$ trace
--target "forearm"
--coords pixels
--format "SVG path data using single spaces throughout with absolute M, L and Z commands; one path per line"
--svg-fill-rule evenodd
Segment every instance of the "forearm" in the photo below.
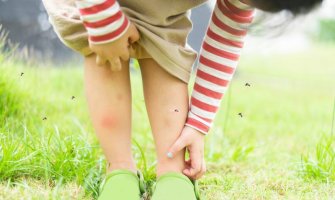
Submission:
M 192 127 L 205 134 L 207 134 L 212 125 L 213 121 L 218 110 L 222 99 L 234 74 L 244 42 L 245 37 L 247 33 L 247 29 L 253 18 L 253 9 L 248 5 L 237 0 L 218 0 L 213 12 L 209 26 L 202 47 L 200 54 L 199 65 L 196 74 L 196 78 L 191 98 L 191 104 L 186 125 Z
M 76 5 L 79 10 L 82 20 L 87 30 L 89 37 L 90 42 L 96 44 L 106 43 L 111 42 L 119 38 L 125 33 L 129 26 L 129 21 L 121 10 L 119 5 L 116 0 L 77 0 Z

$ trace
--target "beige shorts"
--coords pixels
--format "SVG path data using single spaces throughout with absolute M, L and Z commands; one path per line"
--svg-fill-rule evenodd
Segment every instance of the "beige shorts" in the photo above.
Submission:
M 195 7 L 207 1 L 208 0 L 118 0 L 122 10 L 135 25 L 140 33 L 140 40 L 132 46 L 132 50 L 131 56 L 138 59 L 149 58 L 153 58 L 158 63 L 167 71 L 184 82 L 188 83 L 193 64 L 198 54 L 192 48 L 187 45 L 187 37 L 192 28 L 192 24 L 190 20 L 190 9 Z M 65 45 L 85 56 L 92 54 L 92 52 L 88 46 L 88 37 L 87 32 L 84 27 L 74 3 L 76 0 L 42 0 L 49 15 L 49 20 L 60 39 Z

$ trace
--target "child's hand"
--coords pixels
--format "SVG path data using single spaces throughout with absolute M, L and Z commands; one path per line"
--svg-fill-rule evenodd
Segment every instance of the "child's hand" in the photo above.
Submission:
M 190 178 L 194 179 L 199 179 L 206 171 L 206 165 L 204 157 L 204 141 L 205 135 L 197 130 L 187 126 L 185 126 L 182 131 L 181 135 L 180 136 L 174 144 L 173 144 L 168 153 L 168 157 L 174 157 L 172 156 L 176 154 L 176 152 L 180 151 L 186 147 L 188 152 L 189 152 L 190 159 L 186 161 L 185 160 L 186 166 L 186 167 L 183 171 L 184 174 Z
M 97 65 L 102 66 L 104 66 L 108 61 L 109 63 L 112 71 L 120 71 L 121 69 L 121 59 L 125 61 L 129 60 L 130 56 L 129 49 L 131 44 L 139 40 L 139 33 L 137 29 L 134 24 L 130 22 L 130 25 L 126 32 L 119 38 L 117 40 L 104 44 L 96 44 L 90 43 L 90 47 L 93 52 L 96 53 L 96 61 Z

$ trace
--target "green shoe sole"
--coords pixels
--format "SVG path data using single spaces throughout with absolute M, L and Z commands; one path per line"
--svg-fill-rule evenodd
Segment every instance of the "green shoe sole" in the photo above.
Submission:
M 136 174 L 129 170 L 119 169 L 121 170 L 115 170 L 108 174 L 102 183 L 100 190 L 100 194 L 98 200 L 140 200 L 142 195 L 145 191 L 145 185 L 142 174 L 138 170 Z
M 153 189 L 153 195 L 151 199 L 152 200 L 200 200 L 200 195 L 198 187 L 197 181 L 192 181 L 186 176 L 180 173 L 174 172 L 169 172 L 159 177 Z

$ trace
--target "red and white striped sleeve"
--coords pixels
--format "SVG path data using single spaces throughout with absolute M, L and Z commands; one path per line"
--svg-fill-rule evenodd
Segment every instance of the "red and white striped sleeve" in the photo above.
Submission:
M 218 110 L 222 99 L 227 89 L 228 85 L 234 74 L 244 42 L 248 27 L 252 21 L 254 14 L 254 9 L 250 6 L 241 2 L 240 0 L 217 0 L 207 31 L 206 36 L 203 42 L 200 54 L 199 63 L 196 74 L 196 78 L 192 93 L 190 104 L 190 108 L 187 120 L 185 125 L 192 127 L 205 134 L 207 134 L 212 125 L 213 121 Z
M 79 10 L 83 23 L 87 30 L 89 37 L 89 41 L 95 44 L 99 44 L 111 42 L 119 38 L 125 33 L 129 26 L 129 20 L 121 10 L 119 5 L 116 0 L 77 0 L 76 5 Z

